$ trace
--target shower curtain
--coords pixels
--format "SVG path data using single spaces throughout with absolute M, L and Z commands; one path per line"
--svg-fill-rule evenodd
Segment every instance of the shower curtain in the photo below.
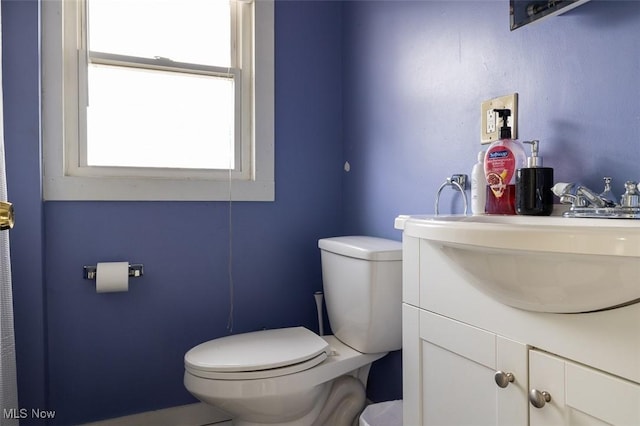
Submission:
M 9 231 L 0 231 L 0 426 L 11 426 L 18 425 L 18 412 L 17 389 L 13 311 L 10 255 L 9 250 Z M 3 115 L 1 61 L 1 30 L 0 33 L 0 200 L 7 201 L 7 191 L 5 167 L 4 132 Z M 0 13 L 0 30 L 2 27 L 2 18 Z

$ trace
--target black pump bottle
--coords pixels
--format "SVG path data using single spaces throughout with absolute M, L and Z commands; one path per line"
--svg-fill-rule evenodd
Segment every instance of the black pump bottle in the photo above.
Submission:
M 554 185 L 553 178 L 553 169 L 551 168 L 542 166 L 542 157 L 538 156 L 539 140 L 523 141 L 523 143 L 532 144 L 532 156 L 527 158 L 527 167 L 516 170 L 516 213 L 519 215 L 530 215 L 547 216 L 551 215 L 553 208 L 553 194 L 550 188 Z

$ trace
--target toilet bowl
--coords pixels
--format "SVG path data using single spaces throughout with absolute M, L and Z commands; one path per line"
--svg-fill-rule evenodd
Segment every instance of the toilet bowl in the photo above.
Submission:
M 235 426 L 279 425 L 284 426 L 350 426 L 364 408 L 366 387 L 369 370 L 372 362 L 401 347 L 401 246 L 399 242 L 370 237 L 357 237 L 326 238 L 319 241 L 322 258 L 323 283 L 330 323 L 337 335 L 319 336 L 303 327 L 295 327 L 261 331 L 228 336 L 203 343 L 186 352 L 184 383 L 187 390 L 200 400 L 229 412 Z
M 301 327 L 247 333 L 239 336 L 247 337 L 245 354 L 269 352 L 273 345 L 269 340 L 276 335 L 280 343 L 308 338 L 309 360 L 301 361 L 267 370 L 253 370 L 248 361 L 245 368 L 238 363 L 225 372 L 222 365 L 203 369 L 203 360 L 209 349 L 215 351 L 214 347 L 200 346 L 200 353 L 189 352 L 185 358 L 185 387 L 200 400 L 225 410 L 234 418 L 234 425 L 250 425 L 273 424 L 292 426 L 309 426 L 317 419 L 328 397 L 333 379 L 346 375 L 350 376 L 355 383 L 345 382 L 344 387 L 361 386 L 363 392 L 371 363 L 387 353 L 363 354 L 349 347 L 333 336 L 319 336 Z M 317 346 L 323 346 L 322 351 L 317 355 Z M 218 343 L 214 340 L 203 344 Z M 330 412 L 332 407 L 325 407 Z

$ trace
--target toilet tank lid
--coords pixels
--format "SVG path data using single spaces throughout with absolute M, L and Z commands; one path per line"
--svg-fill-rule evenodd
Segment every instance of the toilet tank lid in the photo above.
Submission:
M 322 250 L 345 256 L 368 260 L 379 261 L 398 261 L 402 260 L 402 243 L 397 241 L 375 237 L 363 236 L 344 236 L 340 237 L 327 238 L 318 240 L 318 247 Z
M 203 343 L 189 350 L 185 355 L 185 364 L 189 367 L 197 370 L 217 372 L 243 372 L 264 370 L 277 368 L 303 362 L 315 357 L 322 353 L 329 354 L 330 350 L 327 342 L 319 336 L 304 327 L 292 327 L 277 329 L 265 330 L 227 336 Z

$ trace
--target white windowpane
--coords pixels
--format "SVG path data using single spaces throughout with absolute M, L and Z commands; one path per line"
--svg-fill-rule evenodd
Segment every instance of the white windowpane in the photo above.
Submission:
M 234 81 L 230 78 L 225 78 L 107 66 L 91 65 L 89 69 L 89 106 L 87 110 L 87 162 L 89 166 L 157 167 L 207 169 L 228 169 L 234 167 Z
M 131 56 L 152 58 L 157 56 L 168 58 L 175 61 L 227 67 L 231 66 L 230 11 L 230 0 L 90 0 L 88 5 L 89 27 L 89 50 Z

